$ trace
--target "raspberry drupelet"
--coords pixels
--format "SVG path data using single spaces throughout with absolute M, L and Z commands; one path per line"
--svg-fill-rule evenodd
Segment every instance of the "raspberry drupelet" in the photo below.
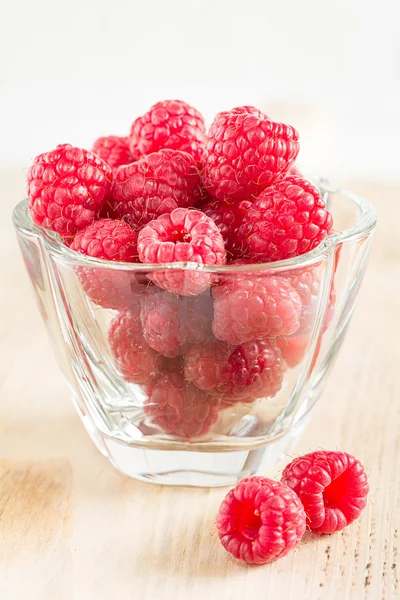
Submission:
M 112 179 L 112 169 L 101 158 L 89 151 L 75 147 L 69 144 L 60 144 L 54 150 L 42 154 L 36 157 L 27 174 L 27 190 L 29 201 L 29 207 L 32 218 L 36 224 L 67 237 L 74 235 L 77 230 L 86 227 L 92 223 L 103 206 L 106 196 L 110 190 Z
M 280 482 L 274 481 L 264 477 L 256 476 L 243 479 L 227 494 L 220 507 L 217 517 L 217 530 L 222 544 L 229 553 L 236 558 L 251 564 L 266 564 L 284 556 L 298 544 L 306 530 L 306 516 L 302 505 L 296 494 L 288 487 Z

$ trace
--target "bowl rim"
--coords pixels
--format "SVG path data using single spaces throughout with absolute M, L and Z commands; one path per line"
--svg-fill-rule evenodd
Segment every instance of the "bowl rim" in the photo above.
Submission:
M 340 232 L 334 231 L 314 249 L 299 256 L 274 262 L 258 263 L 253 263 L 242 265 L 201 265 L 193 262 L 153 263 L 135 263 L 112 261 L 92 257 L 75 252 L 63 243 L 59 234 L 36 225 L 31 221 L 28 208 L 27 198 L 18 203 L 13 212 L 13 222 L 16 228 L 21 230 L 28 234 L 34 235 L 43 239 L 57 257 L 78 265 L 106 269 L 130 271 L 158 271 L 167 269 L 186 270 L 194 270 L 213 273 L 254 272 L 273 270 L 286 270 L 301 267 L 307 267 L 320 262 L 330 254 L 336 246 L 354 238 L 366 236 L 375 228 L 377 220 L 375 208 L 368 200 L 347 190 L 332 185 L 326 178 L 315 176 L 307 176 L 308 180 L 318 187 L 322 196 L 332 193 L 341 195 L 346 197 L 358 207 L 360 213 L 358 218 L 352 226 Z M 20 218 L 23 211 L 24 221 Z

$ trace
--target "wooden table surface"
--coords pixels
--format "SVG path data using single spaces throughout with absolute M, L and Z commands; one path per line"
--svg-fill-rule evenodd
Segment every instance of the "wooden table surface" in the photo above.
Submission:
M 220 546 L 214 524 L 216 512 L 227 488 L 199 489 L 159 487 L 131 480 L 119 474 L 95 449 L 75 413 L 54 358 L 30 288 L 10 223 L 11 207 L 23 196 L 24 171 L 1 173 L 0 267 L 1 273 L 0 296 L 0 600 L 125 600 L 264 599 L 306 600 L 379 599 L 400 598 L 399 536 L 400 532 L 400 407 L 398 378 L 400 373 L 400 243 L 399 239 L 400 185 L 353 182 L 353 189 L 375 201 L 380 223 L 359 304 L 335 369 L 302 440 L 295 449 L 295 454 L 318 448 L 342 449 L 355 454 L 364 464 L 369 475 L 370 491 L 368 506 L 359 520 L 341 533 L 327 538 L 307 535 L 300 547 L 281 561 L 262 567 L 250 567 L 232 560 Z

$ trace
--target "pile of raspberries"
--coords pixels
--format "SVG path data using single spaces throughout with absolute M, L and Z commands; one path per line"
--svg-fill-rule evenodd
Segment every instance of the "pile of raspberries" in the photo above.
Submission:
M 257 263 L 268 263 L 299 256 L 317 247 L 332 230 L 332 219 L 318 190 L 301 176 L 294 165 L 299 151 L 299 135 L 292 126 L 274 122 L 251 105 L 219 113 L 207 132 L 202 114 L 181 100 L 159 102 L 134 121 L 128 137 L 100 137 L 90 151 L 64 144 L 36 157 L 27 174 L 29 205 L 33 223 L 56 232 L 71 250 L 101 261 L 83 261 L 75 269 L 87 297 L 98 306 L 116 311 L 108 333 L 110 352 L 117 371 L 126 381 L 144 386 L 148 399 L 143 409 L 149 422 L 163 433 L 188 440 L 206 435 L 216 424 L 220 411 L 237 404 L 275 396 L 280 390 L 285 370 L 299 364 L 307 349 L 317 313 L 323 276 L 320 266 L 278 274 L 245 266 Z M 143 264 L 138 269 L 110 268 L 102 260 Z M 333 314 L 335 293 L 333 285 L 323 328 L 328 326 Z

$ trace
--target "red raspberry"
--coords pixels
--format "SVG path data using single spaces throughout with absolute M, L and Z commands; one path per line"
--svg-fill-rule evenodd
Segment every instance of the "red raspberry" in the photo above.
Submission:
M 300 322 L 300 327 L 297 333 L 307 334 L 311 333 L 314 327 L 319 307 L 321 292 L 321 279 L 323 275 L 318 267 L 295 272 L 295 274 L 287 278 L 291 285 L 298 293 L 303 304 Z M 335 288 L 332 283 L 323 329 L 324 332 L 329 327 L 334 315 L 336 296 Z
M 111 323 L 108 335 L 109 342 L 112 354 L 117 368 L 125 379 L 130 382 L 138 384 L 148 384 L 156 378 L 162 365 L 162 358 L 147 343 L 143 337 L 140 321 L 136 312 L 125 311 L 118 314 Z
M 203 156 L 203 178 L 207 189 L 219 200 L 251 199 L 286 174 L 296 159 L 299 149 L 298 134 L 292 127 L 271 121 L 259 111 L 251 107 L 242 107 L 217 114 L 209 132 L 205 152 Z
M 205 435 L 213 424 L 217 421 L 220 403 L 219 399 L 208 395 L 192 384 L 185 382 L 181 374 L 171 372 L 163 375 L 153 384 L 148 387 L 148 400 L 144 406 L 144 410 L 150 421 L 161 429 L 164 433 L 186 439 L 196 438 Z
M 306 253 L 316 247 L 332 231 L 332 216 L 326 209 L 325 203 L 317 189 L 306 180 L 296 177 L 287 177 L 261 193 L 244 216 L 242 225 L 239 229 L 238 234 L 243 246 L 245 256 L 257 262 L 279 261 Z
M 89 256 L 106 260 L 128 262 L 138 262 L 137 239 L 137 235 L 134 231 L 128 224 L 118 220 L 108 219 L 102 219 L 95 222 L 77 233 L 73 242 L 71 248 L 76 251 Z
M 141 318 L 144 336 L 149 345 L 164 356 L 171 358 L 181 355 L 193 344 L 202 343 L 211 333 L 212 303 L 210 297 L 200 296 L 189 298 L 174 295 L 156 288 L 144 295 L 141 304 Z
M 285 485 L 280 482 L 258 476 L 243 479 L 227 494 L 220 507 L 216 521 L 219 537 L 224 548 L 234 557 L 251 564 L 266 564 L 284 556 L 298 544 L 304 534 L 306 526 L 306 517 L 301 503 L 295 493 Z
M 130 146 L 132 153 L 138 153 L 144 155 L 166 148 L 185 151 L 192 155 L 196 161 L 200 161 L 205 146 L 205 126 L 203 117 L 197 110 L 184 102 L 179 100 L 165 100 L 157 103 L 143 116 L 135 120 L 132 126 L 130 136 Z
M 220 285 L 213 289 L 214 303 L 214 317 L 212 327 L 215 337 L 223 341 L 234 344 L 240 344 L 254 339 L 284 335 L 290 335 L 296 332 L 299 327 L 302 304 L 299 296 L 287 280 L 281 277 L 245 275 L 224 279 Z
M 316 534 L 331 534 L 342 529 L 352 522 L 356 520 L 366 505 L 366 499 L 369 489 L 367 478 L 361 463 L 352 456 L 343 452 L 316 451 L 297 458 L 284 469 L 282 476 L 282 481 L 297 493 L 305 509 L 308 527 Z
M 62 144 L 57 146 L 55 150 L 37 156 L 27 174 L 27 191 L 29 198 L 29 206 L 33 221 L 42 227 L 53 230 L 63 236 L 71 236 L 79 229 L 86 227 L 94 221 L 96 215 L 103 206 L 105 197 L 109 191 L 112 179 L 112 172 L 110 167 L 96 155 L 88 151 L 74 147 L 69 144 Z
M 209 341 L 191 348 L 185 355 L 185 378 L 210 394 L 220 396 L 224 404 L 239 402 L 251 402 L 260 397 L 274 397 L 280 389 L 283 377 L 284 366 L 279 349 L 268 340 L 264 339 L 251 341 L 239 346 L 230 346 L 224 343 L 215 341 Z
M 229 260 L 236 259 L 242 255 L 242 246 L 238 239 L 237 233 L 239 228 L 243 221 L 243 217 L 245 213 L 251 205 L 251 202 L 244 200 L 230 204 L 214 200 L 201 207 L 202 211 L 210 217 L 217 225 L 221 233 L 225 243 L 226 250 Z
M 110 261 L 133 262 L 138 262 L 137 241 L 137 235 L 128 224 L 121 221 L 109 219 L 100 219 L 77 233 L 70 249 L 85 255 Z M 115 270 L 99 267 L 89 266 L 77 268 L 77 272 L 84 290 L 91 300 L 104 308 L 123 309 L 131 306 L 135 302 L 137 284 L 135 275 L 123 270 Z
M 309 336 L 303 335 L 298 335 L 297 333 L 292 336 L 277 337 L 275 341 L 282 354 L 282 357 L 288 367 L 293 368 L 297 366 L 304 359 L 310 340 Z
M 130 151 L 127 137 L 111 136 L 99 137 L 94 143 L 91 151 L 102 159 L 115 171 L 119 166 L 129 164 L 134 160 Z
M 140 260 L 145 263 L 159 263 L 190 262 L 208 266 L 224 264 L 226 259 L 223 238 L 214 222 L 201 211 L 178 208 L 167 214 L 163 215 L 149 224 L 140 231 L 138 239 L 138 248 Z M 151 279 L 159 286 L 171 292 L 189 296 L 200 294 L 208 288 L 211 280 L 211 274 L 203 272 L 199 269 L 184 270 L 174 269 L 166 269 L 151 275 Z
M 179 207 L 192 207 L 196 205 L 203 194 L 199 172 L 193 157 L 186 153 L 176 150 L 164 150 L 142 157 L 137 161 L 129 165 L 120 167 L 116 173 L 112 191 L 116 212 L 137 231 L 146 224 L 163 214 L 169 213 Z

